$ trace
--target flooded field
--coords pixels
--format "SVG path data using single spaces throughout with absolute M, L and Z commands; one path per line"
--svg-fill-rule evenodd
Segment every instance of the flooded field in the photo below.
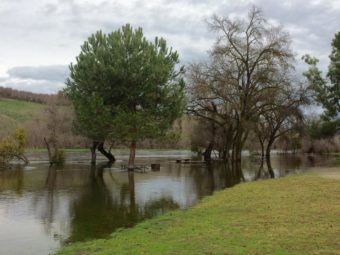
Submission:
M 216 163 L 209 166 L 201 163 L 176 163 L 175 159 L 190 157 L 190 152 L 163 151 L 141 153 L 137 159 L 137 164 L 146 165 L 153 163 L 160 163 L 160 171 L 152 171 L 129 173 L 122 169 L 122 165 L 126 164 L 124 152 L 116 157 L 121 160 L 112 165 L 102 162 L 97 163 L 97 166 L 91 166 L 88 161 L 89 153 L 68 153 L 69 162 L 63 166 L 51 167 L 44 161 L 44 153 L 34 153 L 29 156 L 34 159 L 29 166 L 14 166 L 10 169 L 0 170 L 0 254 L 47 254 L 52 253 L 65 243 L 107 237 L 118 228 L 131 227 L 138 222 L 164 213 L 171 210 L 184 209 L 196 204 L 202 197 L 210 195 L 215 191 L 232 186 L 243 181 L 252 181 L 262 178 L 270 178 L 265 167 L 259 173 L 259 162 L 257 158 L 245 157 L 243 161 L 242 173 L 235 174 L 229 170 L 221 163 Z M 273 156 L 272 165 L 275 178 L 307 171 L 316 171 L 317 167 L 325 167 L 340 172 L 339 161 L 333 157 L 299 156 Z

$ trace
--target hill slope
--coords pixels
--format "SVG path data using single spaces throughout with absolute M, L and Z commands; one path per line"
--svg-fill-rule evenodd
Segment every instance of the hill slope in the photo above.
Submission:
M 35 118 L 39 116 L 43 111 L 46 105 L 13 99 L 3 98 L 0 97 L 0 137 L 6 134 L 15 128 L 22 126 L 24 122 Z
M 10 133 L 16 128 L 20 127 L 24 128 L 27 134 L 28 142 L 28 147 L 44 147 L 43 137 L 48 136 L 48 130 L 46 126 L 46 115 L 44 112 L 48 105 L 16 99 L 11 99 L 0 95 L 0 139 Z M 151 141 L 147 140 L 140 143 L 139 148 L 190 148 L 190 136 L 192 125 L 192 121 L 185 116 L 174 124 L 174 130 L 181 133 L 181 137 L 179 140 L 173 139 L 170 135 L 166 140 L 165 138 L 155 141 Z M 60 146 L 68 148 L 81 147 L 85 145 L 86 140 L 83 138 L 74 134 L 72 128 L 73 114 L 69 106 L 65 105 L 58 106 L 61 114 L 60 121 L 64 123 L 63 131 L 60 130 L 59 138 Z

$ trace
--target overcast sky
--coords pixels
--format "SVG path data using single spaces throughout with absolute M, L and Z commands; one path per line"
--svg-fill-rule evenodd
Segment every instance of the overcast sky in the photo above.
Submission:
M 63 83 L 68 73 L 68 66 L 79 52 L 80 46 L 89 35 L 100 29 L 106 32 L 110 32 L 127 23 L 135 27 L 141 26 L 146 36 L 151 39 L 156 36 L 162 36 L 178 51 L 183 64 L 201 59 L 205 57 L 214 40 L 214 35 L 208 32 L 205 21 L 214 14 L 226 16 L 231 15 L 236 16 L 245 14 L 253 4 L 261 8 L 269 21 L 275 24 L 282 24 L 291 35 L 293 41 L 292 48 L 297 55 L 298 63 L 298 70 L 302 70 L 304 66 L 299 59 L 306 53 L 313 55 L 320 59 L 320 68 L 325 69 L 327 65 L 330 51 L 330 44 L 335 32 L 340 31 L 340 0 L 237 0 L 171 0 L 90 0 L 0 0 L 0 86 L 10 87 L 34 92 L 53 93 L 63 87 Z

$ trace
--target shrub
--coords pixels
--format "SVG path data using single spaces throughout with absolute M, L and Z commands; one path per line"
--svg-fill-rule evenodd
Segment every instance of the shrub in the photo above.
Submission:
M 304 137 L 303 142 L 302 151 L 306 153 L 316 153 L 320 154 L 335 153 L 340 152 L 340 136 L 335 136 L 332 138 L 314 140 L 309 138 L 311 137 Z
M 3 164 L 7 164 L 12 160 L 16 158 L 16 159 L 24 161 L 26 163 L 28 163 L 28 161 L 24 154 L 26 145 L 26 135 L 24 130 L 22 129 L 16 129 L 13 134 L 7 137 L 0 141 L 0 164 L 5 165 Z
M 61 149 L 57 149 L 52 156 L 51 162 L 55 163 L 56 164 L 63 164 L 65 161 L 65 151 Z

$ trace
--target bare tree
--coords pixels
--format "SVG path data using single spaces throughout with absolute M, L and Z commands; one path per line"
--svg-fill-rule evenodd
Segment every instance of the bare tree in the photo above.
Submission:
M 60 137 L 62 133 L 66 130 L 72 127 L 66 124 L 70 124 L 70 122 L 66 120 L 67 116 L 62 111 L 66 109 L 59 108 L 57 104 L 57 100 L 51 99 L 48 104 L 45 110 L 46 112 L 46 127 L 48 131 L 47 136 L 43 138 L 47 148 L 50 164 L 58 163 L 62 163 L 64 160 L 64 152 L 61 148 L 60 143 Z
M 189 93 L 191 102 L 189 106 L 189 112 L 195 115 L 208 120 L 223 128 L 225 134 L 226 158 L 231 158 L 234 165 L 240 167 L 242 150 L 252 126 L 257 117 L 268 105 L 268 92 L 275 94 L 281 81 L 282 76 L 280 74 L 292 69 L 293 54 L 290 49 L 290 39 L 288 34 L 283 31 L 281 27 L 276 27 L 267 23 L 260 10 L 254 7 L 249 12 L 247 19 L 234 19 L 214 16 L 209 25 L 210 29 L 218 34 L 218 38 L 211 52 L 207 63 L 193 64 L 189 70 Z M 229 155 L 229 148 L 232 154 Z
M 293 130 L 298 130 L 301 126 L 303 119 L 303 114 L 300 107 L 309 103 L 308 89 L 304 84 L 300 82 L 290 73 L 282 73 L 281 76 L 280 82 L 276 84 L 275 90 L 268 91 L 263 95 L 267 98 L 265 104 L 258 113 L 256 121 L 255 131 L 261 144 L 266 141 L 268 142 L 267 151 L 270 152 L 270 148 L 277 138 Z
M 287 75 L 285 75 L 285 82 L 277 87 L 280 88 L 274 95 L 268 95 L 269 98 L 267 106 L 261 111 L 257 118 L 254 129 L 261 146 L 262 162 L 265 156 L 269 171 L 271 171 L 271 165 L 270 158 L 272 146 L 277 139 L 285 135 L 301 132 L 302 128 L 303 120 L 303 114 L 301 110 L 301 106 L 307 103 L 306 90 L 303 85 L 292 84 L 292 79 Z

